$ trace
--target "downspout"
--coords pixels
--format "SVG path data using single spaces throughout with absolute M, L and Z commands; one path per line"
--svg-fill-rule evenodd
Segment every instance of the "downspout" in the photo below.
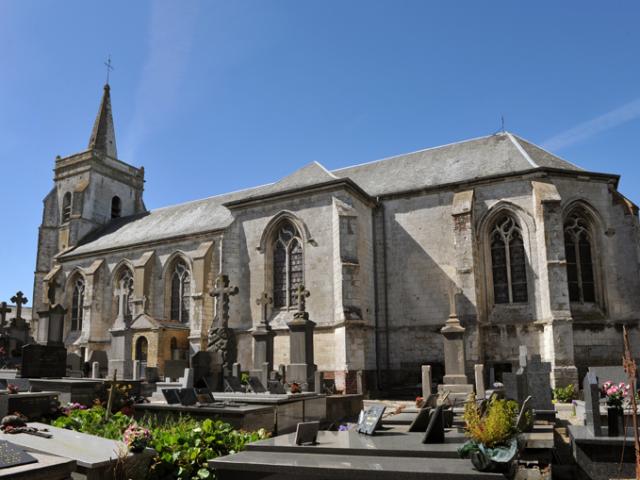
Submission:
M 375 204 L 377 205 L 371 210 L 372 224 L 373 259 L 374 263 L 374 275 L 373 279 L 374 289 L 374 346 L 376 369 L 376 389 L 380 392 L 381 380 L 379 349 L 379 301 L 378 296 L 379 292 L 378 285 L 378 271 L 379 267 L 378 262 L 378 251 L 376 229 L 376 214 L 379 204 Z

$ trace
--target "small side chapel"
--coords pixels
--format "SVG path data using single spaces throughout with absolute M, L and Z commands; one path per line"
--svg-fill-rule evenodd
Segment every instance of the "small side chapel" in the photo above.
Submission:
M 475 363 L 502 373 L 517 368 L 520 345 L 551 363 L 553 385 L 577 383 L 589 366 L 618 364 L 622 353 L 621 325 L 627 325 L 636 346 L 640 337 L 640 227 L 637 207 L 618 191 L 619 175 L 587 171 L 511 133 L 504 132 L 331 171 L 314 161 L 275 183 L 149 211 L 143 202 L 144 170 L 118 159 L 110 87 L 107 83 L 86 150 L 55 160 L 54 186 L 44 200 L 34 284 L 34 338 L 45 342 L 47 333 L 39 330 L 37 313 L 57 302 L 65 307 L 64 343 L 86 361 L 99 361 L 104 375 L 117 371 L 120 377 L 144 376 L 151 369 L 161 377 L 179 372 L 195 353 L 205 349 L 215 313 L 212 292 L 217 276 L 223 272 L 239 290 L 230 302 L 229 325 L 235 337 L 236 359 L 245 369 L 253 366 L 255 330 L 267 321 L 274 333 L 274 365 L 289 364 L 289 328 L 297 307 L 296 289 L 302 284 L 309 292 L 306 309 L 316 325 L 313 344 L 317 367 L 344 392 L 353 392 L 360 377 L 366 390 L 380 390 L 419 381 L 420 364 L 443 365 L 442 329 L 450 313 L 449 291 L 456 290 L 454 310 L 463 327 L 467 377 L 472 378 Z M 272 301 L 256 301 L 267 295 Z

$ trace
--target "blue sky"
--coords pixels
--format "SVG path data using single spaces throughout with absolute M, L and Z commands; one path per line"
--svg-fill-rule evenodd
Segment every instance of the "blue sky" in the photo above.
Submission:
M 436 2 L 418 1 L 187 1 L 109 1 L 0 0 L 0 159 L 2 166 L 0 213 L 3 226 L 0 247 L 0 300 L 7 300 L 19 288 L 31 298 L 37 238 L 43 198 L 51 188 L 54 156 L 72 154 L 86 148 L 105 79 L 104 61 L 110 52 L 115 69 L 110 76 L 119 158 L 147 170 L 145 200 L 149 209 L 274 181 L 315 159 L 331 169 L 496 132 L 504 114 L 507 129 L 541 145 L 587 169 L 622 174 L 621 191 L 636 203 L 640 203 L 640 171 L 637 166 L 640 138 L 640 2 L 555 1 L 551 2 L 477 1 Z

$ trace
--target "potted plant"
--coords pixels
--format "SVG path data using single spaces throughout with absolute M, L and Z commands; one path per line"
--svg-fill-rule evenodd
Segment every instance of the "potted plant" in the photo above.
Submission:
M 617 385 L 610 381 L 603 383 L 602 392 L 606 399 L 607 409 L 608 431 L 608 435 L 612 437 L 619 436 L 623 428 L 622 422 L 623 418 L 623 405 L 625 398 L 629 392 L 630 386 L 622 382 Z
M 125 443 L 131 452 L 138 453 L 143 451 L 148 446 L 151 441 L 151 434 L 149 430 L 138 426 L 137 424 L 133 423 L 124 431 L 123 438 Z
M 465 406 L 464 416 L 465 426 L 465 433 L 469 440 L 457 451 L 462 458 L 470 458 L 472 463 L 477 470 L 494 472 L 507 473 L 513 469 L 515 465 L 514 461 L 524 444 L 518 435 L 521 431 L 526 429 L 526 425 L 532 421 L 530 412 L 526 411 L 523 418 L 519 419 L 522 425 L 518 425 L 520 407 L 517 402 L 511 400 L 499 399 L 494 395 L 489 401 L 478 402 L 471 396 Z

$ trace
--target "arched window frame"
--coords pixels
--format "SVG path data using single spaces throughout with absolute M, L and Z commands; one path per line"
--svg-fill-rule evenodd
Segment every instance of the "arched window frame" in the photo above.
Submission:
M 85 278 L 78 274 L 74 278 L 72 283 L 71 302 L 71 307 L 70 311 L 71 317 L 71 331 L 81 331 L 83 326 L 84 306 L 84 301 L 86 289 Z
M 68 223 L 71 217 L 72 205 L 72 196 L 71 192 L 66 192 L 63 197 L 62 205 L 61 214 L 62 223 Z
M 271 268 L 271 282 L 275 309 L 289 309 L 297 305 L 297 300 L 295 293 L 297 286 L 304 283 L 304 245 L 302 236 L 294 223 L 284 219 L 274 230 L 270 252 Z
M 130 320 L 132 316 L 131 305 L 131 299 L 133 298 L 134 284 L 134 278 L 132 270 L 127 266 L 122 266 L 117 272 L 114 289 L 126 289 L 127 291 L 124 304 L 125 315 L 125 319 Z M 115 295 L 115 290 L 113 295 L 116 299 L 116 315 L 119 313 L 118 299 Z
M 169 299 L 169 315 L 170 319 L 185 324 L 189 323 L 191 310 L 190 306 L 191 300 L 191 289 L 192 277 L 191 270 L 188 263 L 179 256 L 172 263 L 171 269 L 169 271 L 168 287 Z
M 121 217 L 122 209 L 122 203 L 120 197 L 116 195 L 112 197 L 111 204 L 111 218 L 114 219 L 119 218 Z
M 527 260 L 527 249 L 524 233 L 516 215 L 507 209 L 503 209 L 492 216 L 487 228 L 485 238 L 487 257 L 487 276 L 489 280 L 488 285 L 492 305 L 527 305 L 530 297 L 529 290 L 529 268 Z M 496 263 L 500 261 L 495 257 L 502 252 L 504 263 Z M 506 290 L 500 294 L 497 290 L 500 285 Z M 498 278 L 497 273 L 503 269 L 502 278 Z M 496 283 L 501 279 L 503 283 Z
M 563 222 L 565 253 L 567 264 L 567 285 L 570 303 L 574 305 L 578 304 L 585 305 L 595 305 L 601 303 L 601 296 L 597 260 L 597 246 L 596 227 L 593 216 L 585 207 L 578 205 L 568 209 Z

